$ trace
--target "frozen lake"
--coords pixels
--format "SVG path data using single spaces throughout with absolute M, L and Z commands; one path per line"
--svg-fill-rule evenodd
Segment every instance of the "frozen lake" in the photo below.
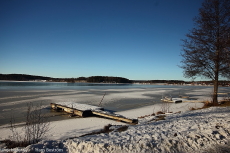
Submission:
M 67 115 L 57 112 L 50 110 L 49 105 L 50 103 L 61 102 L 74 102 L 93 105 L 98 106 L 104 94 L 105 96 L 100 107 L 104 107 L 106 109 L 116 111 L 122 111 L 151 105 L 159 103 L 163 103 L 159 100 L 164 96 L 170 96 L 177 97 L 180 95 L 188 95 L 192 97 L 201 99 L 206 100 L 210 100 L 212 90 L 213 86 L 183 86 L 161 85 L 148 85 L 126 84 L 103 84 L 81 83 L 57 83 L 35 82 L 0 82 L 0 125 L 9 124 L 12 115 L 16 118 L 16 122 L 22 122 L 24 118 L 26 111 L 27 107 L 27 103 L 31 102 L 35 104 L 34 105 L 42 103 L 43 107 L 44 107 L 43 111 L 49 115 L 51 120 L 59 120 L 66 119 Z M 220 87 L 219 92 L 230 92 L 230 87 Z

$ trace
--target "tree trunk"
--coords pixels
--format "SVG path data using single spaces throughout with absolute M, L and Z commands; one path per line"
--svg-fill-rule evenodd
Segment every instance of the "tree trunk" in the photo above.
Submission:
M 218 94 L 218 80 L 214 80 L 214 85 L 213 98 L 213 104 L 216 105 L 218 104 L 218 98 L 217 100 Z
M 218 95 L 218 91 L 219 77 L 219 50 L 217 50 L 216 53 L 216 57 L 217 59 L 215 61 L 215 73 L 214 71 L 215 75 L 214 83 L 213 98 L 213 105 L 218 105 L 218 98 L 217 100 Z

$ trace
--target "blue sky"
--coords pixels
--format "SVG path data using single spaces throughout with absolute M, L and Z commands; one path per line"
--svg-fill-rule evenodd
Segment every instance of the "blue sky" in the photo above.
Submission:
M 0 0 L 0 73 L 7 74 L 16 73 L 57 77 L 104 76 L 118 76 L 136 80 L 158 80 L 162 79 L 179 80 L 190 80 L 183 77 L 183 70 L 179 67 L 181 59 L 180 55 L 182 42 L 181 39 L 185 38 L 185 34 L 194 27 L 193 18 L 198 15 L 198 10 L 201 6 L 202 0 L 117 0 Z

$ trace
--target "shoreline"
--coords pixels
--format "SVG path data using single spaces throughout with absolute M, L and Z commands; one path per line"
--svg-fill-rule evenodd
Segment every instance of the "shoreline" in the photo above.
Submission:
M 201 86 L 208 87 L 206 86 L 210 87 L 209 86 L 211 87 L 215 85 L 210 85 L 194 84 L 195 85 L 189 84 L 179 84 L 181 83 L 175 84 L 159 83 L 108 83 L 100 82 L 102 83 L 98 82 L 80 82 L 82 81 L 76 82 L 68 82 L 62 81 L 64 82 L 47 81 L 25 81 L 9 80 L 0 80 L 0 82 L 23 82 L 21 83 L 26 82 L 42 83 L 68 83 L 75 84 L 73 83 L 88 84 L 106 84 L 110 85 L 108 84 L 114 85 L 119 84 L 117 85 L 122 85 L 122 84 L 126 85 L 130 84 L 131 85 L 153 85 L 168 86 L 199 86 L 203 87 Z M 219 87 L 230 87 L 230 86 L 223 86 L 219 85 Z
M 51 121 L 49 126 L 54 128 L 51 128 L 50 135 L 46 137 L 46 141 L 47 139 L 58 140 L 67 139 L 73 135 L 72 133 L 69 133 L 69 131 L 74 131 L 74 133 L 75 137 L 79 136 L 95 131 L 102 129 L 103 129 L 103 127 L 109 124 L 114 125 L 131 125 L 129 124 L 105 118 L 91 117 L 87 117 L 83 118 L 70 118 L 63 120 L 55 121 Z M 124 111 L 117 112 L 115 113 L 124 116 L 128 118 L 138 119 L 139 117 L 149 115 L 155 113 L 159 111 L 162 111 L 162 109 L 168 109 L 169 112 L 174 112 L 172 113 L 180 112 L 184 112 L 188 111 L 192 108 L 199 108 L 203 107 L 204 103 L 180 103 L 176 104 L 172 103 L 168 103 L 166 106 L 163 102 L 162 104 L 157 104 L 128 110 Z M 11 132 L 9 126 L 11 125 L 7 124 L 9 125 L 4 125 L 0 126 L 0 133 L 2 133 L 0 137 L 0 140 L 8 139 L 11 134 Z M 21 124 L 23 127 L 24 123 L 20 123 L 18 127 L 17 128 L 20 132 L 18 133 L 22 133 L 23 128 L 22 130 Z M 142 124 L 145 122 L 141 119 L 137 125 Z M 65 126 L 68 125 L 68 127 Z M 164 108 L 161 107 L 166 107 Z
M 183 152 L 198 151 L 204 150 L 208 148 L 212 148 L 212 146 L 222 144 L 222 145 L 229 144 L 230 140 L 229 134 L 230 130 L 230 125 L 227 123 L 230 122 L 230 107 L 214 107 L 203 109 L 190 111 L 186 110 L 187 106 L 183 106 L 182 102 L 175 107 L 173 107 L 174 111 L 183 109 L 184 111 L 178 114 L 167 114 L 165 120 L 155 121 L 154 116 L 148 116 L 149 112 L 153 112 L 153 108 L 146 107 L 120 112 L 118 113 L 132 116 L 147 115 L 139 120 L 141 121 L 136 125 L 131 125 L 102 118 L 82 118 L 82 120 L 68 119 L 70 120 L 52 122 L 53 129 L 51 129 L 57 133 L 50 133 L 49 137 L 35 144 L 33 144 L 22 149 L 32 152 L 36 149 L 58 149 L 65 153 L 70 152 L 131 152 L 151 152 L 153 151 L 157 153 L 171 151 L 174 149 L 181 149 L 174 145 L 179 143 L 184 150 Z M 124 132 L 115 132 L 97 134 L 79 137 L 88 133 L 99 131 L 106 125 L 111 124 L 113 129 L 120 127 L 128 127 Z M 157 107 L 161 109 L 161 106 Z M 0 131 L 1 133 L 5 131 Z M 218 126 L 218 128 L 214 127 Z

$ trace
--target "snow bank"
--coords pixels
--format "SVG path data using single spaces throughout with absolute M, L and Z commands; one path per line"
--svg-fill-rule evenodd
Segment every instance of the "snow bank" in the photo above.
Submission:
M 112 132 L 108 134 L 101 134 L 88 136 L 65 140 L 59 141 L 42 141 L 37 144 L 31 145 L 24 149 L 30 152 L 34 152 L 40 149 L 58 149 L 64 152 L 90 152 L 94 153 L 109 152 L 157 152 L 161 153 L 168 152 L 200 152 L 204 149 L 211 147 L 217 144 L 226 144 L 230 137 L 230 107 L 223 108 L 219 107 L 214 107 L 216 108 L 211 108 L 193 111 L 186 112 L 181 114 L 173 114 L 166 117 L 166 120 L 156 122 L 151 119 L 144 118 L 145 121 L 138 125 L 129 125 L 129 127 L 126 131 L 120 132 Z

